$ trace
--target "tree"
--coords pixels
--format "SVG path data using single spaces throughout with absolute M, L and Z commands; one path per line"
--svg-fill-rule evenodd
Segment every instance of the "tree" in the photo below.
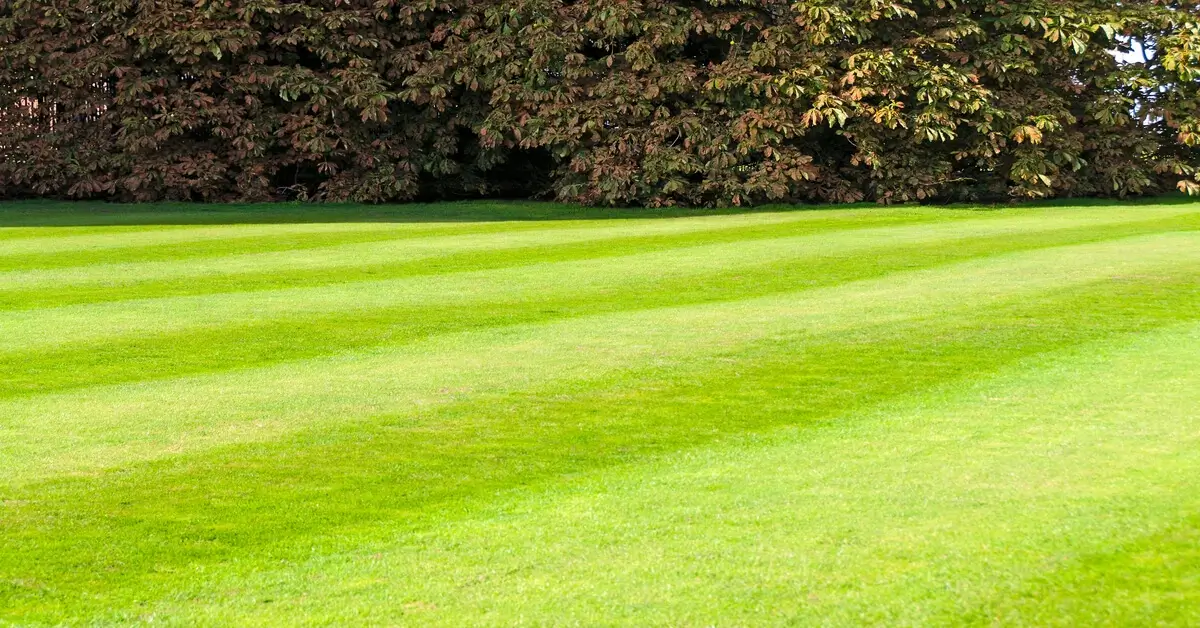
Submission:
M 488 195 L 543 195 L 590 204 L 751 204 L 769 201 L 952 200 L 1153 194 L 1174 188 L 1199 194 L 1200 94 L 1200 10 L 1196 1 L 983 0 L 446 0 L 324 0 L 302 3 L 279 0 L 82 0 L 10 0 L 0 5 L 0 181 L 9 194 L 115 198 L 131 200 L 300 198 L 373 201 Z M 1137 62 L 1119 62 L 1113 51 L 1145 50 Z

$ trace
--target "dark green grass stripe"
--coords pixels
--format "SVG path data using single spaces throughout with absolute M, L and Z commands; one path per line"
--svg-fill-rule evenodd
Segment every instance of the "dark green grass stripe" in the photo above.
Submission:
M 789 260 L 704 275 L 662 279 L 638 283 L 546 294 L 535 300 L 520 295 L 509 299 L 452 305 L 441 303 L 266 320 L 254 323 L 197 329 L 31 352 L 0 353 L 0 371 L 7 375 L 0 382 L 0 398 L 46 393 L 82 387 L 158 379 L 250 367 L 352 351 L 372 346 L 402 343 L 445 333 L 624 311 L 735 300 L 827 286 L 1003 254 L 1101 241 L 1158 231 L 1155 224 L 1136 224 L 1097 229 L 1082 229 L 990 237 L 874 250 L 865 255 L 855 252 Z
M 495 250 L 456 252 L 385 263 L 366 264 L 348 267 L 291 269 L 273 268 L 247 273 L 147 280 L 118 275 L 103 284 L 94 283 L 6 290 L 0 294 L 0 310 L 18 310 L 139 299 L 255 291 L 297 287 L 315 287 L 350 282 L 393 279 L 467 271 L 492 270 L 534 264 L 613 258 L 676 248 L 743 241 L 753 247 L 753 241 L 828 232 L 828 224 L 799 223 L 734 226 L 697 232 L 616 237 L 579 242 L 522 246 Z M 1200 213 L 1109 225 L 1068 228 L 1032 229 L 1026 233 L 955 239 L 948 246 L 970 248 L 973 240 L 985 239 L 990 242 L 1061 236 L 1061 242 L 1085 242 L 1092 238 L 1112 238 L 1168 231 L 1200 229 Z M 847 231 L 880 226 L 869 223 L 838 230 Z M 880 234 L 880 248 L 887 245 L 886 235 Z M 876 250 L 867 250 L 855 255 L 877 255 Z
M 831 206 L 764 206 L 756 208 L 630 208 L 588 207 L 545 202 L 481 201 L 413 203 L 390 205 L 269 203 L 257 204 L 230 204 L 156 203 L 131 205 L 88 202 L 55 202 L 41 201 L 0 203 L 0 227 L 22 228 L 49 227 L 72 228 L 244 224 L 310 224 L 352 222 L 417 223 L 444 222 L 514 222 L 584 220 L 653 219 L 724 215 L 740 215 L 784 211 L 821 211 L 832 209 L 858 208 L 879 211 L 879 206 L 871 204 Z M 1147 204 L 1165 203 L 1170 199 L 1150 199 Z
M 69 229 L 123 228 L 162 226 L 245 224 L 311 224 L 353 222 L 426 223 L 435 222 L 509 222 L 574 220 L 655 219 L 722 215 L 740 215 L 784 211 L 820 212 L 850 210 L 879 213 L 885 210 L 874 204 L 840 205 L 770 205 L 753 208 L 633 208 L 587 207 L 547 202 L 527 202 L 474 200 L 461 202 L 417 203 L 386 205 L 275 203 L 241 204 L 152 203 L 146 204 L 119 204 L 92 202 L 27 201 L 0 203 L 0 233 L 50 227 Z M 1114 207 L 1192 205 L 1196 200 L 1180 195 L 1162 197 L 1118 200 L 1100 199 L 1063 199 L 1025 203 L 1022 207 Z M 966 211 L 989 211 L 1007 209 L 1006 205 L 954 205 L 955 209 Z
M 599 208 L 541 202 L 479 201 L 398 204 L 390 205 L 275 203 L 245 204 L 150 203 L 142 204 L 122 204 L 82 202 L 25 201 L 0 203 L 0 231 L 28 232 L 33 229 L 54 228 L 77 231 L 101 229 L 134 229 L 168 226 L 202 226 L 244 224 L 406 223 L 419 224 L 437 223 L 510 222 L 629 219 L 644 219 L 761 213 L 772 211 L 809 209 L 792 206 L 724 209 L 646 208 Z
M 1029 357 L 1126 334 L 1146 332 L 1200 317 L 1200 276 L 1183 272 L 1153 281 L 1112 280 L 1074 287 L 1047 299 L 971 309 L 957 315 L 861 329 L 831 337 L 781 336 L 750 346 L 673 365 L 643 366 L 591 381 L 474 397 L 461 405 L 298 434 L 276 442 L 241 445 L 129 467 L 84 478 L 70 478 L 5 489 L 0 550 L 0 616 L 13 621 L 53 620 L 68 615 L 122 607 L 176 593 L 178 581 L 193 578 L 200 565 L 228 570 L 253 569 L 265 560 L 284 561 L 352 547 L 468 513 L 513 487 L 553 485 L 556 478 L 709 442 L 723 436 L 789 425 L 811 425 L 890 398 L 976 377 Z
M 1156 626 L 1200 624 L 1200 513 L 1190 512 L 1161 529 L 1104 552 L 1085 555 L 1060 565 L 1021 589 L 983 602 L 971 613 L 953 618 L 959 625 L 1061 625 Z M 1094 591 L 1108 591 L 1107 599 L 1096 599 Z M 1158 604 L 1139 604 L 1137 600 L 1157 600 Z

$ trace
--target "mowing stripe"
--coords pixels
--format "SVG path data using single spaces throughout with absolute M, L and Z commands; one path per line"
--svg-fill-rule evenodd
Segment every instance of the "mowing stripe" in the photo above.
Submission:
M 195 595 L 204 601 L 200 616 L 213 623 L 256 623 L 254 599 L 271 591 L 293 616 L 309 616 L 305 590 L 336 589 L 342 606 L 324 619 L 386 624 L 403 613 L 379 599 L 424 601 L 413 621 L 487 624 L 499 617 L 522 616 L 529 624 L 586 622 L 590 616 L 638 625 L 723 624 L 939 625 L 946 623 L 1066 624 L 1061 609 L 1038 599 L 1045 573 L 1055 574 L 1074 560 L 1158 532 L 1160 517 L 1173 523 L 1178 513 L 1200 513 L 1200 494 L 1191 489 L 1200 462 L 1200 371 L 1172 368 L 1200 354 L 1200 327 L 1191 325 L 1103 345 L 1101 352 L 1071 352 L 1030 372 L 1026 363 L 997 377 L 839 421 L 824 430 L 796 432 L 729 444 L 601 473 L 515 502 L 504 499 L 467 520 L 338 555 L 322 555 L 257 576 L 219 579 Z M 1105 615 L 1106 600 L 1093 600 L 1080 616 L 1142 626 L 1158 609 L 1134 604 L 1120 607 L 1126 615 Z M 1149 397 L 1169 397 L 1174 412 L 1149 418 L 1138 411 Z M 978 591 L 994 587 L 1025 592 L 1031 606 L 1012 605 L 1008 597 L 980 597 Z M 1158 617 L 1179 626 L 1200 620 L 1200 609 L 1177 607 L 1183 614 Z M 746 534 L 755 534 L 757 549 L 746 555 L 724 549 Z M 952 573 L 923 569 L 925 563 L 949 554 Z M 677 574 L 672 595 L 661 595 L 663 573 Z M 627 598 L 612 599 L 609 582 L 624 581 Z M 155 610 L 170 615 L 185 611 L 168 598 Z M 1020 514 L 998 522 L 994 513 L 1017 505 Z M 1088 391 L 1087 406 L 1060 391 Z M 1147 455 L 1170 463 L 1147 467 Z M 1153 579 L 1130 583 L 1144 591 Z M 1135 566 L 1152 575 L 1158 565 Z M 1114 447 L 1113 432 L 1126 437 Z M 1186 576 L 1200 576 L 1199 563 Z M 784 595 L 764 595 L 764 586 Z
M 1177 513 L 1160 506 L 1165 525 L 1149 521 L 1131 521 L 1124 530 L 1138 533 L 1114 534 L 1106 544 L 1078 552 L 1045 573 L 1028 579 L 1023 587 L 1005 592 L 1004 596 L 981 596 L 976 609 L 964 609 L 957 619 L 962 624 L 992 625 L 996 623 L 1070 627 L 1081 625 L 1135 626 L 1200 625 L 1200 507 L 1193 503 L 1175 505 Z M 1164 482 L 1152 488 L 1160 492 L 1172 487 Z M 1163 456 L 1162 450 L 1143 451 L 1148 456 Z M 1101 589 L 1107 592 L 1102 596 L 1088 594 Z M 1182 473 L 1196 475 L 1195 469 L 1184 469 Z M 1187 493 L 1191 487 L 1183 486 L 1181 492 Z
M 598 617 L 625 624 L 892 624 L 1196 624 L 1200 495 L 1190 485 L 1200 470 L 1200 349 L 1200 205 L 1023 209 L 989 212 L 917 208 L 641 218 L 635 212 L 547 211 L 570 220 L 537 220 L 543 209 L 467 204 L 426 210 L 306 208 L 293 217 L 271 206 L 191 213 L 165 206 L 103 215 L 3 211 L 0 237 L 0 625 L 169 623 L 174 625 L 595 623 Z M 493 222 L 446 222 L 493 212 Z
M 834 334 L 858 327 L 946 314 L 955 310 L 1030 297 L 1091 282 L 1176 272 L 1193 278 L 1200 269 L 1200 234 L 1168 234 L 1010 255 L 796 293 L 717 304 L 665 308 L 443 335 L 397 347 L 212 375 L 0 401 L 0 465 L 17 470 L 9 480 L 95 469 L 195 448 L 272 437 L 298 429 L 390 412 L 400 412 L 454 399 L 457 389 L 474 393 L 522 386 L 536 381 L 578 379 L 640 361 L 718 351 L 782 333 Z M 216 406 L 202 402 L 216 397 L 224 401 Z
M 313 249 L 344 244 L 420 238 L 438 234 L 432 231 L 411 232 L 382 229 L 345 231 L 334 229 L 315 233 L 273 234 L 242 238 L 213 238 L 198 242 L 185 242 L 138 247 L 100 248 L 66 252 L 46 251 L 0 256 L 0 271 L 19 271 L 74 268 L 88 265 L 130 262 L 199 260 L 240 253 L 247 250 L 268 251 L 280 251 Z M 501 227 L 499 231 L 536 228 L 533 224 L 519 225 Z M 484 225 L 461 229 L 497 230 Z
M 871 250 L 869 256 L 855 250 L 790 259 L 749 267 L 736 267 L 701 276 L 665 277 L 612 289 L 552 291 L 524 300 L 475 301 L 453 305 L 438 302 L 351 312 L 337 311 L 318 316 L 278 317 L 258 322 L 121 337 L 28 352 L 0 353 L 0 370 L 10 374 L 0 385 L 0 397 L 35 393 L 111 383 L 139 381 L 254 366 L 394 344 L 457 331 L 676 305 L 736 300 L 826 286 L 1000 254 L 1131 235 L 1162 224 L 1158 221 L 1100 229 L 1062 230 L 944 241 L 934 246 L 925 243 Z
M 162 226 L 142 229 L 134 233 L 101 231 L 94 233 L 64 236 L 46 235 L 41 231 L 34 237 L 0 240 L 0 257 L 54 253 L 85 253 L 102 250 L 111 255 L 122 249 L 146 250 L 169 245 L 214 243 L 224 241 L 252 250 L 262 241 L 285 238 L 382 234 L 405 238 L 501 233 L 608 230 L 624 231 L 669 232 L 802 222 L 810 223 L 814 228 L 836 228 L 840 225 L 853 226 L 859 223 L 844 212 L 830 213 L 792 211 L 731 216 L 704 216 L 671 220 L 559 221 L 428 223 L 414 222 L 355 222 L 276 224 L 244 224 L 189 226 Z M 867 222 L 919 222 L 939 219 L 938 215 L 907 210 L 882 213 Z M 1171 215 L 1186 210 L 1177 208 L 1154 209 L 1155 214 Z
M 245 253 L 238 251 L 204 260 L 170 260 L 88 265 L 77 267 L 0 272 L 0 288 L 31 288 L 42 286 L 66 288 L 98 283 L 113 289 L 122 285 L 137 285 L 164 279 L 203 277 L 207 275 L 235 276 L 230 288 L 239 288 L 236 275 L 247 275 L 251 278 L 281 276 L 279 281 L 287 283 L 291 276 L 322 278 L 325 283 L 337 282 L 345 271 L 356 267 L 408 263 L 410 268 L 425 268 L 427 272 L 440 270 L 440 257 L 510 250 L 508 257 L 536 264 L 542 259 L 556 261 L 552 247 L 588 246 L 579 248 L 596 256 L 616 256 L 629 249 L 651 251 L 679 246 L 780 238 L 800 234 L 829 234 L 830 225 L 794 220 L 747 226 L 698 220 L 689 225 L 630 225 L 607 227 L 541 229 L 518 232 L 508 231 L 337 244 L 310 249 Z M 1200 218 L 1179 222 L 1178 228 L 1200 227 Z M 847 224 L 845 230 L 876 230 L 862 225 Z M 1145 222 L 1127 219 L 1113 224 Z
M 321 236 L 389 232 L 402 235 L 410 231 L 420 234 L 424 232 L 442 232 L 471 225 L 364 223 L 337 223 L 331 224 L 256 225 L 183 226 L 161 226 L 140 228 L 135 231 L 99 229 L 91 233 L 72 235 L 56 235 L 54 230 L 28 230 L 28 236 L 0 241 L 0 256 L 38 256 L 49 253 L 62 254 L 93 252 L 103 250 L 112 255 L 120 249 L 142 249 L 167 245 L 210 243 L 216 241 L 246 241 L 240 243 L 254 247 L 256 239 L 265 241 L 292 236 Z M 496 228 L 490 225 L 481 228 Z
M 256 287 L 346 282 L 356 277 L 382 279 L 410 274 L 436 273 L 494 266 L 498 262 L 509 265 L 625 255 L 637 252 L 727 242 L 750 242 L 808 234 L 814 246 L 827 245 L 832 237 L 846 252 L 950 240 L 1069 231 L 1113 232 L 1116 226 L 1142 232 L 1200 229 L 1200 212 L 1159 214 L 1115 213 L 1094 219 L 1082 228 L 1075 216 L 1020 216 L 1004 219 L 981 219 L 916 227 L 906 225 L 879 227 L 848 225 L 834 233 L 825 225 L 814 234 L 812 221 L 767 222 L 750 226 L 695 220 L 689 225 L 628 225 L 607 228 L 563 229 L 442 236 L 325 246 L 317 249 L 240 253 L 206 259 L 94 264 L 77 267 L 0 272 L 0 306 L 40 307 L 79 298 L 80 287 L 91 287 L 95 301 L 152 297 L 171 290 L 216 292 L 252 289 Z
M 310 316 L 408 305 L 433 304 L 444 306 L 466 305 L 473 302 L 536 300 L 554 292 L 616 290 L 633 283 L 695 277 L 741 265 L 766 264 L 788 256 L 836 254 L 841 243 L 835 238 L 815 240 L 802 237 L 761 241 L 751 248 L 738 243 L 708 245 L 599 260 L 572 261 L 539 265 L 534 272 L 525 267 L 335 285 L 320 287 L 126 301 L 5 313 L 0 319 L 0 352 L 24 351 L 137 334 L 156 334 L 277 318 Z M 1185 260 L 1195 253 L 1195 235 L 1162 236 Z
M 222 572 L 258 582 L 260 562 L 336 566 L 340 552 L 350 551 L 370 563 L 372 551 L 388 551 L 400 533 L 404 547 L 429 547 L 421 540 L 446 528 L 445 521 L 479 514 L 490 520 L 513 496 L 499 489 L 517 486 L 555 490 L 562 482 L 538 482 L 615 463 L 639 461 L 649 454 L 742 431 L 828 419 L 822 424 L 853 429 L 859 415 L 847 415 L 847 393 L 859 406 L 965 378 L 978 380 L 986 370 L 1038 353 L 1155 328 L 1180 311 L 1163 302 L 1164 319 L 1154 322 L 1154 293 L 1137 284 L 1082 286 L 1072 294 L 1030 305 L 1026 300 L 932 319 L 875 326 L 825 339 L 775 337 L 760 345 L 719 352 L 677 371 L 654 359 L 639 373 L 618 379 L 611 388 L 586 392 L 570 383 L 515 394 L 474 391 L 420 421 L 397 417 L 332 431 L 324 427 L 296 440 L 209 452 L 193 452 L 150 466 L 38 485 L 7 495 L 12 505 L 0 545 L 0 582 L 6 565 L 25 565 L 25 582 L 35 582 L 42 571 L 70 573 L 59 592 L 17 589 L 26 612 L 51 611 L 63 601 L 128 620 L 140 615 L 145 601 L 178 596 L 180 579 L 211 581 Z M 311 580 L 300 578 L 293 587 L 268 576 L 266 587 L 302 595 Z M 1094 304 L 1092 325 L 1079 326 L 1078 306 Z M 932 436 L 953 444 L 952 434 L 933 423 Z M 793 396 L 762 397 L 762 390 L 781 386 Z M 893 388 L 895 371 L 909 374 L 903 388 Z M 831 449 L 821 460 L 854 460 Z M 212 599 L 203 590 L 186 594 L 189 601 Z M 944 386 L 952 394 L 973 388 L 960 383 Z M 81 593 L 100 587 L 113 597 Z M 895 466 L 865 466 L 883 474 Z M 228 598 L 225 586 L 212 604 Z

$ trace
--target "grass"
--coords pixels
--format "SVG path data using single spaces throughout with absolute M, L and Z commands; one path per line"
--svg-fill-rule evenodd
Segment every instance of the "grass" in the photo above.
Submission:
M 1200 204 L 1161 202 L 1004 208 L 867 208 L 738 212 L 593 210 L 542 204 L 488 203 L 368 207 L 8 204 L 0 213 L 0 625 L 330 625 L 1198 625 L 1200 619 L 1200 236 Z

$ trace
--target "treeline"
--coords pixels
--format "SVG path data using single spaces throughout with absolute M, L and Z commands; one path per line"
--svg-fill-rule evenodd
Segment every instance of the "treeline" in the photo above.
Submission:
M 0 0 L 0 196 L 212 201 L 290 199 L 373 202 L 489 196 L 553 198 L 591 204 L 720 205 L 786 201 L 935 201 L 1067 196 L 1125 196 L 1200 189 L 1200 0 L 303 0 Z

